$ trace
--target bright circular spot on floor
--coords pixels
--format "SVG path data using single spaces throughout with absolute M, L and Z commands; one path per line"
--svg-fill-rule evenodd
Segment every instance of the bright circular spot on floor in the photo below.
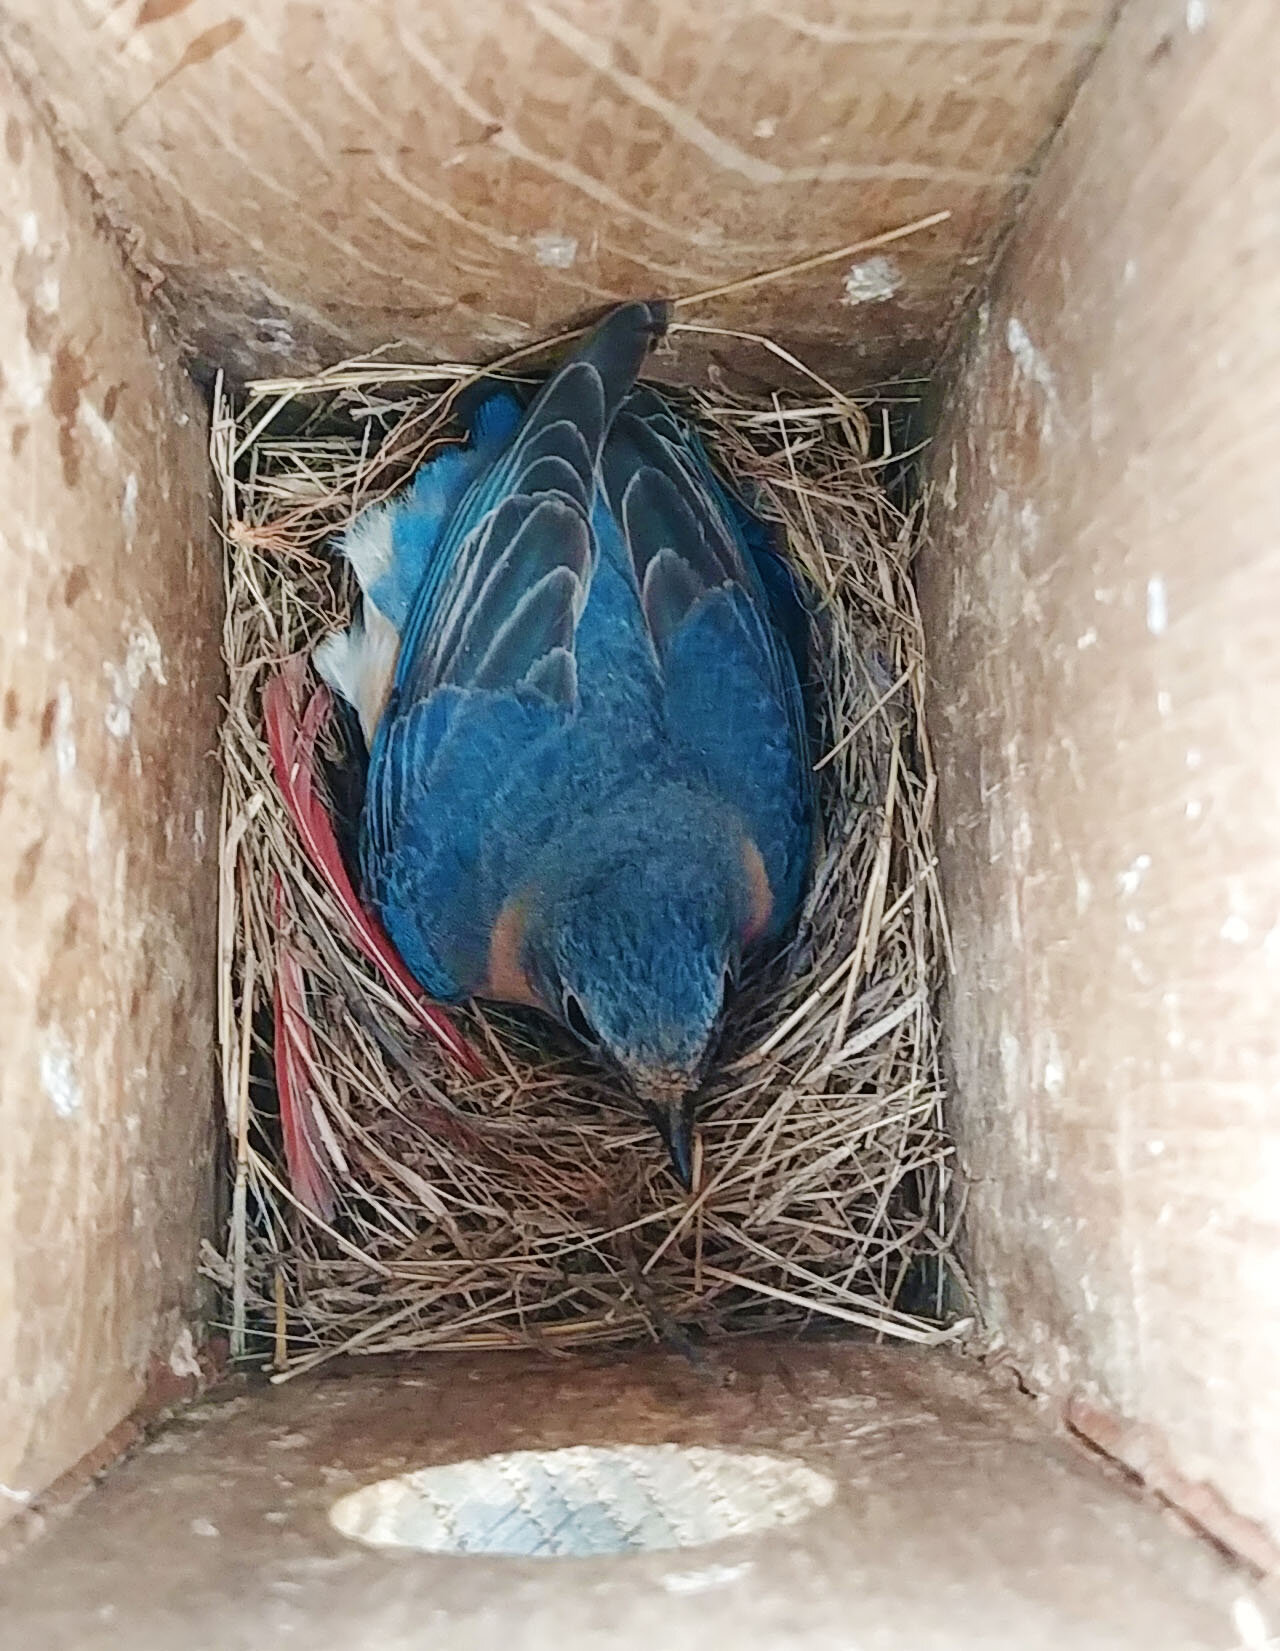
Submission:
M 330 1511 L 331 1522 L 340 1533 L 370 1545 L 437 1553 L 553 1557 L 595 1556 L 690 1548 L 793 1524 L 833 1500 L 835 1486 L 827 1476 L 800 1463 L 770 1456 L 671 1445 L 517 1451 L 421 1470 L 384 1480 L 342 1497 Z

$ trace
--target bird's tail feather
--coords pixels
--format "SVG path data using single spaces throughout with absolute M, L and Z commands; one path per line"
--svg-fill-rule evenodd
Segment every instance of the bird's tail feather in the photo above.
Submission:
M 590 575 L 589 522 L 595 475 L 608 431 L 654 341 L 666 330 L 668 309 L 664 303 L 634 302 L 614 309 L 537 393 L 506 452 L 472 485 L 431 554 L 403 632 L 394 686 L 397 696 L 419 697 L 443 681 L 445 670 L 488 655 L 482 641 L 496 641 L 531 591 L 530 580 L 540 581 L 541 607 L 525 614 L 519 657 L 527 665 L 563 645 L 566 627 L 571 634 Z M 469 654 L 458 651 L 464 629 L 471 645 Z M 476 596 L 486 592 L 484 612 L 478 611 Z M 470 545 L 463 567 L 458 560 L 464 545 Z M 573 519 L 580 521 L 581 532 L 571 532 Z M 564 560 L 563 578 L 554 564 Z
M 599 373 L 605 392 L 605 424 L 607 429 L 622 402 L 630 391 L 649 351 L 666 332 L 670 316 L 670 305 L 664 301 L 636 301 L 619 306 L 601 321 L 566 365 L 584 364 L 594 368 Z M 547 393 L 554 388 L 558 374 L 546 386 Z

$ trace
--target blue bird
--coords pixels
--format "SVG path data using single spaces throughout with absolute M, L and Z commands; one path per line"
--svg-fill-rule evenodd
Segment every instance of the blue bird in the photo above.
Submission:
M 716 475 L 697 437 L 659 395 L 634 383 L 651 344 L 666 328 L 666 306 L 629 303 L 611 313 L 525 408 L 510 390 L 491 388 L 468 418 L 468 442 L 427 461 L 404 493 L 359 517 L 342 540 L 364 596 L 351 630 L 327 638 L 315 653 L 318 670 L 357 711 L 370 751 L 359 855 L 366 893 L 415 979 L 446 1003 L 471 996 L 542 1009 L 615 1068 L 662 1135 L 681 1183 L 691 1182 L 693 1107 L 729 990 L 749 949 L 778 941 L 797 913 L 812 859 L 814 805 L 803 696 L 808 622 L 798 588 L 763 524 Z

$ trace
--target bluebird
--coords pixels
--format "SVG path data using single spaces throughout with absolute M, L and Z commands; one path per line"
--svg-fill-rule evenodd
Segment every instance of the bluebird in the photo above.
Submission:
M 812 858 L 814 807 L 805 713 L 807 619 L 800 590 L 760 518 L 712 466 L 696 434 L 658 393 L 635 382 L 648 350 L 666 328 L 666 306 L 633 302 L 615 309 L 525 407 L 512 391 L 489 384 L 466 417 L 467 439 L 428 460 L 400 496 L 359 516 L 341 541 L 363 593 L 351 630 L 325 638 L 315 654 L 318 671 L 353 707 L 370 748 L 359 852 L 365 892 L 414 978 L 438 1001 L 476 998 L 534 1007 L 555 1018 L 617 1074 L 659 1130 L 681 1183 L 692 1181 L 693 1096 L 705 1073 L 727 997 L 749 952 L 779 942 L 798 911 Z

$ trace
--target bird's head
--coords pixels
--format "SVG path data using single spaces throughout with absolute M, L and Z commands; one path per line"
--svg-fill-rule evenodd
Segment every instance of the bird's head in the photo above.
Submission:
M 528 958 L 542 999 L 577 1038 L 616 1069 L 664 1139 L 677 1177 L 686 1188 L 692 1184 L 693 1098 L 712 1051 L 728 987 L 739 969 L 746 894 L 731 869 L 697 855 L 684 858 L 619 853 L 584 871 L 530 924 Z

